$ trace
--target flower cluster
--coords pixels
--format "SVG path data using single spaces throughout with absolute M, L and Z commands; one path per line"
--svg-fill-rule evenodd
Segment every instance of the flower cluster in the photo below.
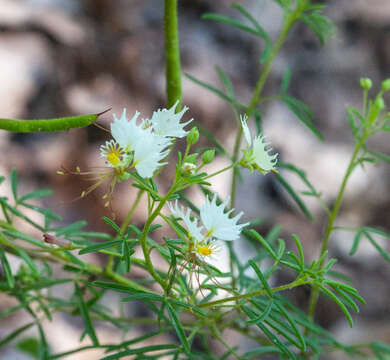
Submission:
M 271 148 L 267 149 L 269 143 L 265 141 L 265 137 L 260 134 L 252 140 L 250 132 L 247 123 L 247 116 L 245 115 L 243 119 L 240 115 L 240 118 L 244 135 L 248 145 L 247 148 L 242 150 L 244 155 L 240 162 L 240 165 L 247 168 L 252 172 L 256 170 L 264 174 L 265 174 L 271 171 L 276 171 L 275 167 L 277 162 L 278 153 L 270 155 Z
M 170 109 L 160 109 L 154 112 L 151 119 L 143 119 L 137 122 L 140 113 L 136 112 L 132 118 L 128 121 L 125 108 L 120 118 L 117 118 L 114 114 L 114 120 L 111 126 L 111 132 L 113 139 L 101 146 L 101 156 L 105 159 L 108 166 L 113 168 L 117 171 L 119 181 L 128 178 L 128 169 L 135 168 L 140 176 L 144 178 L 151 178 L 156 170 L 165 163 L 161 162 L 167 155 L 169 151 L 167 148 L 171 145 L 174 138 L 181 138 L 187 135 L 188 132 L 184 130 L 185 126 L 193 120 L 180 124 L 181 118 L 188 108 L 184 107 L 180 112 L 174 113 L 178 103 L 177 101 Z
M 229 216 L 235 210 L 233 209 L 226 212 L 226 208 L 229 198 L 218 205 L 216 195 L 210 200 L 207 196 L 206 201 L 200 210 L 200 218 L 202 225 L 199 225 L 199 219 L 191 217 L 191 210 L 187 208 L 187 210 L 179 206 L 177 200 L 174 204 L 170 203 L 168 205 L 170 210 L 173 215 L 183 220 L 187 228 L 188 234 L 191 241 L 193 251 L 202 258 L 206 258 L 215 254 L 218 249 L 217 240 L 232 241 L 238 239 L 242 228 L 249 224 L 248 223 L 240 224 L 236 224 L 243 214 L 242 211 L 234 217 Z

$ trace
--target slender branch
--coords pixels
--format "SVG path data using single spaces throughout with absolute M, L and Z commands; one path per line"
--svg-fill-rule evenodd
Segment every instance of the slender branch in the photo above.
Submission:
M 342 182 L 340 186 L 336 200 L 334 205 L 329 215 L 326 229 L 325 234 L 323 238 L 320 253 L 320 257 L 327 251 L 329 240 L 332 233 L 335 228 L 334 223 L 338 215 L 344 194 L 346 187 L 348 181 L 352 173 L 356 166 L 356 160 L 362 147 L 368 136 L 368 134 L 364 134 L 361 138 L 356 144 L 348 166 Z M 308 309 L 307 314 L 309 318 L 313 319 L 319 295 L 319 290 L 317 287 L 313 287 L 311 290 Z M 319 265 L 321 269 L 325 261 L 325 257 L 323 257 Z M 305 332 L 308 333 L 310 329 L 306 328 Z
M 244 299 L 250 298 L 255 296 L 259 296 L 267 294 L 267 290 L 259 290 L 250 293 L 239 295 L 234 296 L 202 304 L 199 304 L 198 307 L 203 308 L 212 306 L 225 303 L 226 302 L 234 301 Z M 291 289 L 295 287 L 307 284 L 311 284 L 316 281 L 314 280 L 308 280 L 300 279 L 288 284 L 272 288 L 271 287 L 271 292 L 275 293 L 281 291 Z

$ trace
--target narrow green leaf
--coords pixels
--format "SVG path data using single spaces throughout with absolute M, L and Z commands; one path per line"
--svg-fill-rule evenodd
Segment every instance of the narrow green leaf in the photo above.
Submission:
M 261 271 L 254 262 L 253 260 L 249 260 L 248 262 L 254 270 L 256 274 L 261 282 L 265 291 L 266 291 L 268 295 L 271 299 L 273 298 L 273 294 L 266 280 Z
M 290 110 L 301 122 L 303 124 L 320 140 L 324 140 L 323 136 L 320 132 L 314 125 L 313 120 L 314 122 L 314 117 L 312 113 L 308 107 L 303 103 L 296 99 L 289 96 L 281 96 L 280 98 L 287 106 Z
M 125 285 L 117 284 L 119 283 L 114 283 L 98 281 L 95 281 L 91 283 L 91 285 L 106 289 L 107 289 L 118 292 L 128 293 L 132 293 L 135 291 L 133 290 L 144 292 L 150 292 L 152 291 L 132 281 L 132 284 Z
M 48 249 L 52 249 L 51 246 L 48 245 L 42 241 L 36 239 L 25 234 L 15 231 L 8 230 L 4 230 L 3 233 L 4 234 L 11 237 L 16 239 L 20 239 L 37 246 L 41 248 Z
M 46 360 L 48 359 L 50 354 L 49 347 L 48 343 L 47 342 L 45 334 L 42 327 L 40 323 L 38 322 L 37 324 L 40 338 L 39 355 L 39 359 L 42 360 Z
M 177 349 L 177 346 L 172 344 L 163 344 L 159 345 L 152 345 L 134 349 L 127 350 L 111 355 L 105 357 L 100 360 L 112 360 L 119 359 L 126 356 L 141 354 L 144 354 L 148 352 L 158 351 L 172 349 Z
M 299 254 L 300 262 L 302 266 L 303 268 L 305 263 L 304 257 L 304 254 L 301 242 L 300 242 L 299 238 L 296 234 L 292 234 L 292 236 L 294 240 L 298 250 Z
M 75 232 L 79 231 L 79 230 L 87 225 L 87 222 L 83 220 L 79 221 L 77 221 L 67 226 L 57 227 L 50 229 L 50 231 L 54 231 L 57 236 L 63 236 L 61 235 L 67 236 L 71 235 Z
M 27 222 L 36 228 L 43 232 L 46 230 L 40 225 L 35 222 L 26 216 L 14 207 L 13 207 L 10 205 L 8 203 L 5 198 L 0 198 L 0 203 L 5 207 L 12 213 L 18 217 L 19 217 Z
M 335 301 L 337 305 L 338 305 L 345 315 L 348 321 L 351 328 L 353 327 L 353 321 L 351 316 L 348 310 L 341 300 L 328 289 L 326 287 L 319 284 L 316 285 L 330 298 L 334 301 Z
M 17 343 L 15 347 L 20 351 L 28 354 L 34 358 L 35 359 L 39 358 L 39 354 L 40 350 L 39 351 L 40 344 L 37 338 L 33 337 L 29 337 L 21 340 Z
M 1 319 L 8 316 L 9 315 L 20 310 L 24 308 L 24 305 L 22 304 L 18 305 L 16 305 L 7 309 L 6 309 L 0 313 L 0 319 Z
M 271 256 L 273 258 L 278 261 L 278 257 L 277 256 L 271 247 L 262 236 L 255 231 L 256 230 L 251 229 L 248 233 L 257 240 L 258 240 Z
M 177 316 L 175 311 L 169 302 L 166 302 L 167 310 L 173 326 L 180 341 L 184 349 L 184 350 L 187 354 L 190 353 L 190 347 L 187 338 L 180 322 Z
M 292 318 L 289 314 L 284 308 L 278 301 L 275 301 L 275 305 L 287 320 L 294 331 L 295 336 L 298 338 L 301 344 L 300 350 L 303 352 L 306 352 L 306 343 L 303 335 L 296 325 L 295 321 Z
M 125 240 L 123 241 L 122 242 L 122 256 L 124 257 L 125 261 L 125 266 L 127 274 L 129 272 L 130 272 L 131 263 L 130 259 L 131 251 L 126 240 Z M 132 250 L 132 254 L 134 251 L 135 250 Z
M 226 73 L 218 66 L 215 66 L 215 68 L 220 80 L 223 84 L 229 97 L 234 100 L 235 99 L 235 95 L 233 85 L 230 79 Z
M 98 243 L 91 245 L 88 246 L 80 250 L 79 253 L 81 255 L 93 252 L 104 249 L 111 248 L 122 243 L 122 240 L 112 240 L 110 241 L 109 241 Z
M 375 248 L 383 257 L 386 261 L 390 263 L 390 254 L 378 244 L 370 234 L 369 234 L 366 230 L 365 235 L 367 238 Z
M 387 155 L 382 153 L 370 150 L 368 152 L 372 155 L 376 157 L 378 159 L 385 162 L 390 163 L 390 156 Z
M 262 347 L 255 348 L 244 353 L 243 357 L 244 359 L 251 358 L 256 355 L 257 356 L 268 354 L 276 353 L 277 354 L 283 354 L 283 353 L 280 349 L 275 346 L 260 346 Z
M 259 322 L 263 322 L 267 317 L 270 313 L 274 304 L 273 305 L 273 300 L 270 300 L 267 306 L 263 312 L 259 317 L 255 317 L 252 319 L 246 322 L 248 325 L 252 324 L 256 324 Z
M 7 282 L 10 288 L 14 288 L 15 284 L 15 280 L 12 273 L 11 268 L 9 264 L 6 256 L 4 251 L 2 247 L 0 247 L 0 258 Z
M 133 293 L 133 294 L 127 297 L 122 298 L 121 301 L 125 302 L 129 301 L 138 300 L 140 300 L 159 301 L 160 302 L 164 301 L 164 298 L 161 296 L 156 294 L 141 292 L 136 292 L 138 293 Z
M 259 36 L 259 34 L 257 30 L 252 28 L 237 21 L 228 17 L 218 14 L 211 13 L 207 13 L 203 15 L 202 14 L 202 19 L 206 20 L 210 20 L 224 23 L 232 26 L 245 31 L 254 35 Z
M 287 357 L 288 355 L 288 359 L 292 359 L 296 360 L 297 358 L 294 353 L 292 353 L 284 343 L 278 339 L 278 337 L 272 332 L 262 323 L 259 322 L 255 324 L 263 331 L 263 332 L 273 344 L 275 344 Z M 257 317 L 255 312 L 248 307 L 244 305 L 242 307 L 244 311 L 248 316 L 251 320 Z
M 35 275 L 39 276 L 40 274 L 40 272 L 34 262 L 24 250 L 16 248 L 16 251 L 20 257 L 21 258 L 22 258 Z
M 288 67 L 287 67 L 284 72 L 283 75 L 281 89 L 281 93 L 282 95 L 286 95 L 286 93 L 290 84 L 291 76 L 291 69 Z
M 12 192 L 15 202 L 19 201 L 18 200 L 17 187 L 18 189 L 18 177 L 16 169 L 13 168 L 11 171 L 11 186 Z
M 95 332 L 94 327 L 90 319 L 88 308 L 85 303 L 81 292 L 79 287 L 76 282 L 75 285 L 75 293 L 78 299 L 79 309 L 84 322 L 85 328 L 85 330 L 89 336 L 95 346 L 99 346 L 99 342 Z
M 23 196 L 19 198 L 19 202 L 21 202 L 34 198 L 39 198 L 46 197 L 52 195 L 53 191 L 49 189 L 41 189 L 39 190 L 33 191 L 24 195 Z
M 300 197 L 285 179 L 285 178 L 280 175 L 280 173 L 276 173 L 276 178 L 279 182 L 285 189 L 287 191 L 297 204 L 298 206 L 305 215 L 309 220 L 314 221 L 314 219 L 312 215 Z
M 109 218 L 105 216 L 103 216 L 103 221 L 104 221 L 110 226 L 119 234 L 121 231 L 120 227 L 112 220 Z
M 233 3 L 232 6 L 236 9 L 250 21 L 253 25 L 257 31 L 257 35 L 263 39 L 265 40 L 266 45 L 262 55 L 261 55 L 260 59 L 260 63 L 263 63 L 267 61 L 272 52 L 273 46 L 272 42 L 266 31 L 264 29 L 254 17 L 241 5 L 237 3 Z
M 236 102 L 230 97 L 225 94 L 220 90 L 211 85 L 199 80 L 192 76 L 186 73 L 185 72 L 185 76 L 192 81 L 201 86 L 207 89 L 215 94 L 222 99 L 228 102 L 236 107 L 240 109 L 245 109 L 245 106 L 242 105 Z
M 34 325 L 35 325 L 35 322 L 31 322 L 17 329 L 10 334 L 8 335 L 4 338 L 0 340 L 0 347 L 6 344 L 11 341 L 20 334 Z

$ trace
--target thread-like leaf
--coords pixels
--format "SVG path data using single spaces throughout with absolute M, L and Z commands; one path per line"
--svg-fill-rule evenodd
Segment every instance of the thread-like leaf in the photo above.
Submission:
M 166 304 L 167 310 L 173 326 L 180 341 L 182 345 L 184 350 L 186 353 L 190 353 L 190 347 L 187 338 L 180 322 L 174 309 L 169 302 L 166 302 Z
M 78 299 L 78 303 L 80 312 L 84 322 L 85 328 L 85 330 L 89 336 L 95 346 L 99 346 L 99 342 L 95 332 L 94 327 L 91 321 L 88 308 L 85 303 L 81 292 L 79 287 L 76 282 L 75 285 L 75 293 Z
M 291 196 L 301 210 L 309 220 L 313 221 L 314 219 L 311 213 L 305 204 L 300 197 L 296 192 L 280 173 L 276 173 L 276 178 L 279 182 Z
M 2 247 L 0 247 L 0 260 L 2 264 L 3 270 L 8 284 L 10 288 L 14 288 L 15 284 L 15 280 L 12 273 L 11 268 L 9 264 L 6 256 L 4 251 Z

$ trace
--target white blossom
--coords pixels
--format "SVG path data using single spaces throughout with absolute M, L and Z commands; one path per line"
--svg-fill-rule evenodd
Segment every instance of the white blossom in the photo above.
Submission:
M 184 222 L 187 228 L 190 235 L 190 237 L 194 238 L 197 242 L 200 242 L 203 238 L 203 236 L 201 232 L 202 228 L 202 226 L 198 226 L 198 219 L 196 218 L 191 219 L 191 211 L 188 207 L 186 212 L 184 211 L 184 207 L 180 207 L 177 200 L 176 200 L 174 205 L 168 202 L 168 206 L 172 214 L 177 217 L 181 218 Z
M 167 156 L 169 151 L 166 147 L 170 145 L 171 141 L 169 139 L 163 138 L 150 132 L 146 132 L 139 141 L 136 142 L 134 149 L 134 156 L 133 165 L 136 169 L 140 176 L 144 178 L 148 178 L 152 177 L 155 170 L 166 163 L 159 162 Z
M 207 236 L 215 238 L 222 240 L 230 241 L 238 239 L 242 228 L 249 223 L 241 224 L 237 224 L 238 220 L 240 219 L 244 212 L 240 212 L 239 214 L 232 218 L 229 215 L 235 210 L 233 209 L 226 212 L 225 211 L 226 206 L 229 202 L 229 198 L 222 203 L 218 205 L 216 203 L 217 197 L 215 194 L 211 202 L 207 196 L 205 203 L 200 210 L 200 215 L 202 223 L 207 230 Z
M 111 133 L 113 137 L 119 145 L 128 151 L 133 151 L 137 142 L 141 140 L 147 133 L 145 131 L 142 127 L 142 123 L 137 126 L 137 119 L 140 113 L 137 111 L 134 115 L 132 119 L 128 122 L 126 115 L 126 109 L 123 109 L 122 116 L 118 119 L 114 113 L 114 122 L 111 123 Z
M 261 133 L 252 140 L 251 136 L 250 131 L 247 124 L 247 117 L 245 114 L 244 118 L 240 117 L 241 123 L 245 138 L 248 144 L 247 148 L 243 150 L 244 156 L 240 163 L 243 166 L 248 168 L 252 171 L 253 169 L 257 170 L 262 173 L 265 174 L 271 171 L 276 171 L 276 166 L 278 153 L 270 155 L 270 151 L 273 149 L 269 145 L 269 143 L 265 141 L 265 138 Z
M 175 110 L 179 102 L 178 100 L 170 109 L 160 109 L 154 112 L 150 121 L 152 127 L 154 132 L 159 135 L 166 137 L 176 137 L 181 138 L 187 135 L 189 131 L 185 131 L 183 128 L 192 121 L 192 119 L 184 123 L 179 123 L 183 115 L 188 109 L 185 105 L 180 112 L 176 113 L 175 114 Z
M 242 215 L 242 212 L 232 218 L 228 217 L 234 210 L 233 208 L 225 213 L 225 208 L 229 200 L 228 199 L 219 205 L 216 204 L 217 195 L 216 194 L 211 202 L 207 196 L 205 204 L 200 208 L 200 217 L 202 225 L 198 226 L 198 218 L 191 219 L 190 215 L 191 213 L 189 208 L 185 213 L 184 208 L 179 207 L 176 200 L 175 206 L 168 204 L 169 207 L 173 215 L 182 218 L 191 236 L 192 237 L 199 242 L 204 243 L 214 239 L 230 241 L 238 239 L 242 228 L 249 224 L 236 224 Z

